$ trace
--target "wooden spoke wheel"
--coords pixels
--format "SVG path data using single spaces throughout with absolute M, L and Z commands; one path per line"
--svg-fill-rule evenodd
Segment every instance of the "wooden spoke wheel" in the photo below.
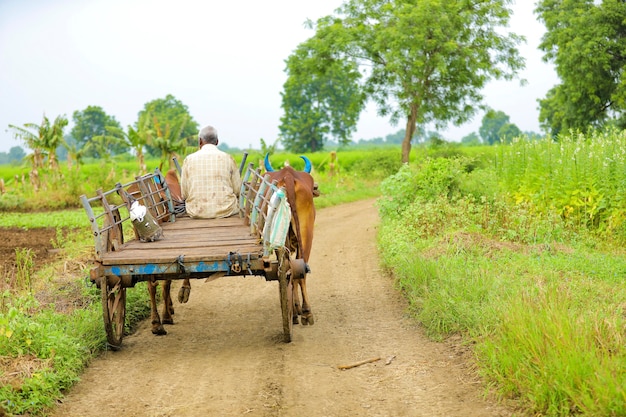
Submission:
M 126 307 L 126 288 L 122 286 L 121 280 L 117 278 L 103 277 L 101 281 L 101 288 L 103 311 L 104 325 L 107 337 L 108 345 L 114 350 L 118 350 L 121 346 L 124 330 Z
M 284 334 L 283 339 L 285 343 L 289 343 L 292 341 L 293 329 L 293 286 L 291 276 L 289 269 L 289 260 L 288 255 L 286 253 L 279 254 L 279 269 L 278 273 L 279 279 L 279 288 L 282 314 L 283 332 Z

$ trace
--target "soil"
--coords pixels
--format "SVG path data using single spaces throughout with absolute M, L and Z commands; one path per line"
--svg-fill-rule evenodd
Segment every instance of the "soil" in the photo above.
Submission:
M 39 228 L 26 230 L 21 228 L 0 228 L 0 277 L 4 277 L 4 281 L 0 281 L 0 290 L 14 285 L 15 277 L 17 268 L 16 257 L 16 248 L 30 249 L 33 260 L 33 271 L 49 262 L 55 257 L 57 252 L 53 247 L 52 242 L 56 236 L 56 228 Z
M 149 320 L 142 323 L 134 334 L 125 337 L 121 351 L 108 351 L 92 362 L 79 382 L 53 412 L 53 416 L 213 416 L 429 416 L 511 416 L 513 410 L 484 397 L 485 388 L 477 376 L 468 351 L 457 342 L 436 343 L 427 339 L 422 329 L 406 316 L 406 302 L 394 287 L 392 278 L 380 269 L 376 248 L 377 213 L 373 200 L 318 210 L 308 286 L 315 318 L 314 326 L 295 326 L 292 344 L 283 344 L 278 285 L 260 278 L 222 278 L 213 282 L 193 281 L 189 304 L 176 304 L 175 325 L 167 327 L 167 336 L 152 336 Z M 343 371 L 340 366 L 377 358 L 381 358 Z M 179 281 L 172 286 L 176 295 Z

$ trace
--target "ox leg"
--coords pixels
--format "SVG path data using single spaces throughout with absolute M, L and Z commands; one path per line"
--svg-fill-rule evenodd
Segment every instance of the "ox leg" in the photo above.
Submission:
M 163 282 L 162 289 L 163 306 L 162 323 L 165 324 L 174 324 L 173 317 L 174 311 L 173 304 L 170 292 L 171 286 L 171 280 L 166 280 Z
M 151 306 L 151 315 L 152 333 L 156 335 L 163 335 L 168 334 L 163 327 L 158 312 L 157 307 L 156 292 L 156 288 L 159 282 L 155 280 L 147 281 L 147 285 L 149 293 Z
M 189 299 L 191 287 L 189 278 L 185 278 L 183 282 L 180 289 L 179 288 L 178 299 L 179 303 L 187 303 Z
M 292 289 L 293 311 L 292 324 L 299 324 L 299 318 L 302 314 L 302 310 L 300 300 L 298 289 L 300 279 L 292 279 L 293 282 Z
M 314 316 L 311 310 L 307 291 L 306 286 L 306 277 L 301 279 L 296 280 L 301 290 L 302 298 L 302 304 L 301 321 L 302 325 L 314 325 Z

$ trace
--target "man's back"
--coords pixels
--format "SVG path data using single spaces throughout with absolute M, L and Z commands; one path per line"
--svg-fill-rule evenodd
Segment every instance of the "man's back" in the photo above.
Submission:
M 219 150 L 215 144 L 204 144 L 198 151 L 190 155 L 184 160 L 182 170 L 182 192 L 185 199 L 187 212 L 191 217 L 210 218 L 218 218 L 231 216 L 238 212 L 238 196 L 241 185 L 241 179 L 234 159 L 229 155 Z

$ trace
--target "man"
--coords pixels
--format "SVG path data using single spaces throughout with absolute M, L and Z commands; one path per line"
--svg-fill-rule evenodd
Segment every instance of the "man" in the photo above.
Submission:
M 220 218 L 227 217 L 237 214 L 239 210 L 238 197 L 241 185 L 241 180 L 239 172 L 233 157 L 217 148 L 219 142 L 217 131 L 213 126 L 206 126 L 199 133 L 199 150 L 187 156 L 183 163 L 181 179 L 182 196 L 185 200 L 187 213 L 193 218 Z

